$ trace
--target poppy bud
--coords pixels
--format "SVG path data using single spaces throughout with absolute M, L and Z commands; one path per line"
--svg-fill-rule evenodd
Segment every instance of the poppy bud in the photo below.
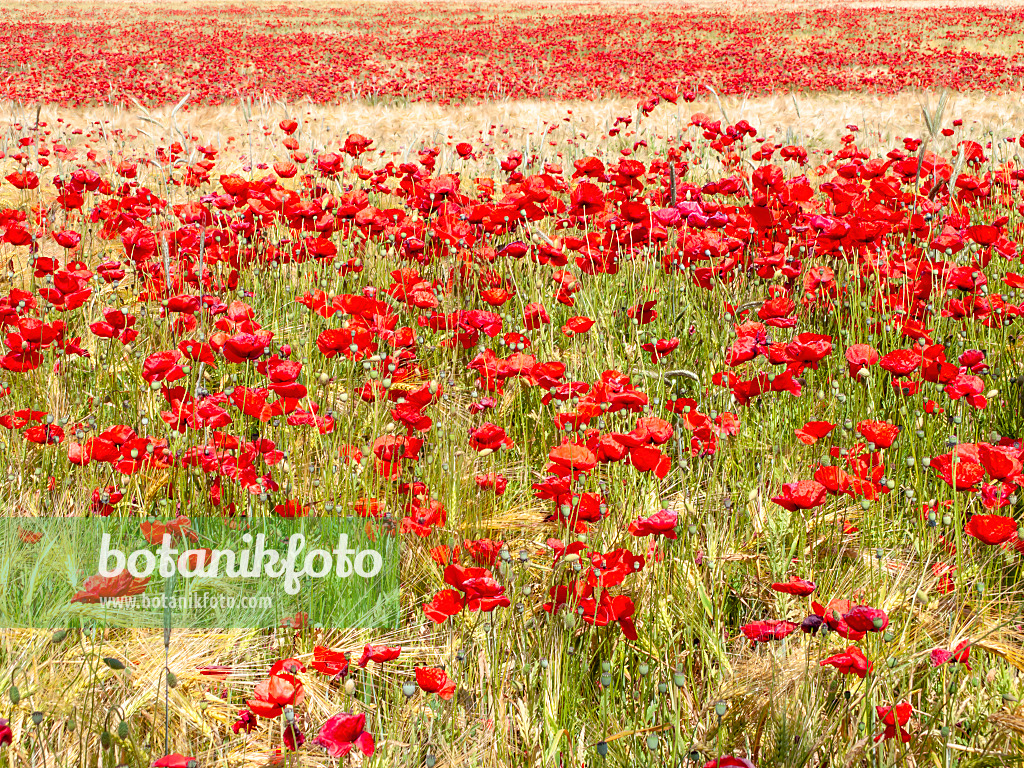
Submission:
M 127 739 L 129 734 L 129 727 L 127 721 L 121 721 L 118 726 L 118 737 L 123 740 Z
M 9 690 L 9 697 L 12 703 L 16 705 L 20 702 L 20 692 L 16 685 L 12 685 Z

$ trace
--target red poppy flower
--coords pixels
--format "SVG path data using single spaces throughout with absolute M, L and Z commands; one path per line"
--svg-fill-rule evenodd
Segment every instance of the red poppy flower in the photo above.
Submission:
M 248 707 L 259 716 L 270 719 L 281 715 L 285 706 L 296 705 L 304 699 L 304 690 L 302 682 L 294 675 L 283 673 L 281 674 L 272 674 L 255 686 L 254 693 L 254 698 L 247 701 Z
M 284 502 L 275 506 L 274 509 L 275 514 L 285 518 L 304 517 L 308 515 L 309 509 L 309 505 L 305 505 L 294 499 L 289 499 Z
M 657 301 L 651 300 L 650 301 L 642 302 L 635 305 L 626 310 L 626 315 L 631 319 L 636 320 L 639 325 L 648 324 L 658 317 L 658 313 L 654 308 Z
M 985 477 L 985 469 L 980 463 L 966 459 L 952 452 L 931 458 L 930 468 L 935 471 L 939 478 L 957 490 L 966 491 L 975 487 Z
M 461 594 L 453 589 L 445 589 L 436 594 L 429 603 L 425 603 L 423 611 L 428 618 L 439 624 L 462 611 L 466 604 Z
M 1011 540 L 1017 536 L 1018 524 L 1013 518 L 997 515 L 982 515 L 974 514 L 963 529 L 966 534 L 974 537 L 988 545 L 999 545 Z
M 450 680 L 444 669 L 423 667 L 415 667 L 415 674 L 417 683 L 421 689 L 428 693 L 437 693 L 441 699 L 448 700 L 453 697 L 456 689 L 455 681 Z
M 477 451 L 489 450 L 494 451 L 501 447 L 513 447 L 513 443 L 506 433 L 504 429 L 490 422 L 486 422 L 470 431 L 470 447 Z
M 853 630 L 859 632 L 867 632 L 871 631 L 878 632 L 883 631 L 889 624 L 888 616 L 884 611 L 866 606 L 855 606 L 843 614 L 843 620 Z
M 899 349 L 889 353 L 883 357 L 879 362 L 880 367 L 889 372 L 895 377 L 907 376 L 920 367 L 923 361 L 923 357 L 921 353 L 908 350 Z
M 883 449 L 890 448 L 900 431 L 899 427 L 885 422 L 868 420 L 859 422 L 856 426 L 857 431 L 878 448 Z
M 629 525 L 629 531 L 632 535 L 640 537 L 649 535 L 653 536 L 664 535 L 667 539 L 677 539 L 676 528 L 678 520 L 678 513 L 663 508 L 648 518 L 638 518 Z
M 329 649 L 323 646 L 316 645 L 313 651 L 313 660 L 309 665 L 314 669 L 329 677 L 336 678 L 347 674 L 349 666 L 349 659 L 346 653 Z
M 527 329 L 532 330 L 537 330 L 542 324 L 550 323 L 550 318 L 545 308 L 539 303 L 529 303 L 524 308 L 524 324 Z
M 829 434 L 834 429 L 836 425 L 827 421 L 811 421 L 806 423 L 801 427 L 795 430 L 796 437 L 802 442 L 807 445 L 812 445 Z
M 565 335 L 582 334 L 588 332 L 593 325 L 595 321 L 587 317 L 576 316 L 568 319 L 561 329 Z
M 365 714 L 338 713 L 329 718 L 321 728 L 313 743 L 325 748 L 332 757 L 339 758 L 345 756 L 355 747 L 368 757 L 373 755 L 375 748 L 374 738 L 365 730 L 366 718 Z
M 153 762 L 153 768 L 186 768 L 191 764 L 195 764 L 195 758 L 190 756 L 186 756 L 179 753 L 172 753 L 161 758 Z
M 995 446 L 986 443 L 978 443 L 978 455 L 982 465 L 992 478 L 998 480 L 1008 480 L 1022 473 L 1022 463 L 1019 449 L 1007 447 Z
M 730 756 L 725 756 L 710 760 L 705 763 L 703 768 L 757 768 L 753 763 L 745 758 Z
M 857 376 L 862 369 L 875 364 L 879 362 L 879 353 L 872 346 L 865 344 L 854 344 L 849 347 L 844 355 L 848 363 L 849 376 L 853 377 Z
M 585 445 L 566 441 L 558 446 L 551 448 L 548 455 L 550 463 L 547 470 L 563 475 L 571 473 L 588 472 L 596 466 L 598 457 Z
M 856 630 L 849 626 L 842 615 L 851 608 L 851 601 L 842 599 L 834 599 L 829 602 L 827 607 L 817 602 L 812 602 L 812 609 L 815 615 L 821 618 L 831 631 L 836 632 L 839 636 L 852 641 L 858 641 L 865 636 L 866 632 Z
M 771 498 L 773 502 L 791 511 L 815 508 L 825 503 L 827 492 L 825 486 L 814 480 L 806 480 L 795 483 L 789 483 L 782 486 L 778 495 Z

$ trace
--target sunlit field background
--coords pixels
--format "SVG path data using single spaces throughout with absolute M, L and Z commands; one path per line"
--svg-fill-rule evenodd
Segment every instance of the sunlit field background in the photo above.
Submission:
M 371 538 L 395 537 L 401 546 L 402 620 L 391 630 L 323 629 L 300 614 L 274 630 L 0 630 L 0 762 L 20 766 L 716 766 L 1008 766 L 1022 757 L 1024 358 L 1019 332 L 1023 307 L 1024 10 L 1012 4 L 540 3 L 437 4 L 9 2 L 0 11 L 0 497 L 8 516 L 123 515 L 186 537 L 190 517 L 355 516 Z M 131 583 L 82 582 L 81 601 L 132 593 Z

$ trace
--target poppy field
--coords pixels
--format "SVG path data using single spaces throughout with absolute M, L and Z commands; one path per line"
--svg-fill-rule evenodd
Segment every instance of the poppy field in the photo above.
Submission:
M 645 19 L 618 5 L 361 6 L 78 3 L 56 12 L 43 2 L 0 9 L 0 504 L 33 547 L 32 517 L 133 517 L 146 541 L 196 541 L 197 518 L 341 517 L 400 550 L 400 620 L 385 628 L 326 629 L 301 611 L 270 629 L 0 629 L 0 766 L 531 766 L 857 767 L 1017 765 L 1024 753 L 1024 248 L 1023 12 L 1012 7 L 656 9 Z M 125 574 L 84 578 L 71 602 L 87 606 L 139 596 L 147 581 Z M 815 110 L 826 96 L 865 115 L 828 122 Z

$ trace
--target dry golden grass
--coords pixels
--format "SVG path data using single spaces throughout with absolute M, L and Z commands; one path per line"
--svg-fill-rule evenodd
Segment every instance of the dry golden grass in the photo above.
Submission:
M 286 117 L 300 121 L 304 140 L 330 149 L 351 132 L 373 138 L 375 150 L 403 154 L 423 148 L 468 141 L 476 148 L 530 148 L 544 159 L 554 159 L 558 154 L 545 132 L 549 126 L 575 127 L 579 147 L 595 146 L 619 116 L 637 117 L 637 103 L 620 98 L 593 102 L 557 101 L 495 101 L 446 107 L 431 103 L 394 104 L 357 102 L 335 105 L 289 104 L 269 100 L 247 106 L 187 107 L 173 114 L 173 105 L 155 109 L 107 107 L 68 109 L 42 107 L 39 119 L 53 123 L 59 118 L 72 125 L 86 127 L 98 122 L 108 132 L 111 149 L 125 140 L 166 143 L 185 134 L 222 148 L 234 137 L 234 152 L 249 153 L 249 137 L 255 163 L 284 153 L 262 134 Z M 940 94 L 908 91 L 894 96 L 862 94 L 781 94 L 758 98 L 724 97 L 719 101 L 706 92 L 694 103 L 663 104 L 631 125 L 630 141 L 674 139 L 698 112 L 732 123 L 744 119 L 775 142 L 814 144 L 835 140 L 851 124 L 859 126 L 858 144 L 870 148 L 890 145 L 903 136 L 923 137 L 926 131 L 921 107 L 934 109 Z M 1024 100 L 1020 95 L 950 94 L 942 125 L 949 126 L 955 118 L 963 120 L 968 133 L 1010 135 L 1024 129 Z M 8 103 L 0 107 L 0 121 L 33 125 L 37 107 Z

